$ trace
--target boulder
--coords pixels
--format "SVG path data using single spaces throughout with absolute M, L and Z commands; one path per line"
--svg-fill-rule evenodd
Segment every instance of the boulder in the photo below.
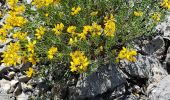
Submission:
M 162 68 L 162 66 L 158 59 L 153 56 L 144 56 L 139 54 L 139 55 L 136 56 L 137 61 L 135 62 L 130 62 L 126 60 L 121 60 L 120 63 L 120 68 L 130 77 L 132 77 L 148 79 L 149 84 L 150 83 L 153 82 L 157 81 L 156 82 L 160 80 L 164 77 L 168 75 L 168 74 L 166 70 Z
M 148 88 L 148 94 L 149 100 L 170 100 L 170 75 L 169 75 L 165 77 L 161 80 L 161 81 L 156 84 L 155 85 L 154 87 L 150 88 Z
M 115 65 L 110 65 L 108 66 L 102 66 L 98 68 L 96 72 L 94 72 L 91 74 L 87 76 L 85 76 L 82 74 L 80 75 L 82 76 L 80 76 L 75 88 L 70 89 L 70 96 L 69 96 L 71 100 L 78 100 L 88 98 L 92 98 L 96 96 L 104 93 L 108 91 L 112 91 L 116 88 L 120 86 L 126 82 L 126 81 L 122 76 L 117 69 Z

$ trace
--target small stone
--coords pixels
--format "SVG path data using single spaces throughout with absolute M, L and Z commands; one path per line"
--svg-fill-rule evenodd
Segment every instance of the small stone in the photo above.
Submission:
M 20 76 L 19 79 L 20 82 L 24 82 L 25 83 L 29 81 L 31 79 L 29 77 L 24 75 L 25 76 Z
M 14 94 L 16 96 L 20 95 L 22 92 L 22 90 L 21 83 L 19 83 L 14 91 L 13 95 Z
M 8 75 L 8 77 L 12 79 L 13 77 L 14 79 L 15 73 L 16 72 L 11 71 L 13 72 L 9 72 Z
M 0 66 L 0 75 L 9 69 L 11 67 L 6 67 L 4 63 L 3 62 Z
M 29 62 L 28 62 L 26 63 L 21 64 L 19 68 L 21 70 L 25 70 L 23 71 L 28 70 L 29 67 L 33 65 Z
M 32 92 L 33 91 L 33 87 L 30 85 L 24 84 L 26 83 L 21 83 L 23 91 L 23 92 L 27 92 L 31 91 Z

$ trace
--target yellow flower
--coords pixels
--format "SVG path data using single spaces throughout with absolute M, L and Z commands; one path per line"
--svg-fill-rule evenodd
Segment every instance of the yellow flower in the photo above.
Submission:
M 67 32 L 71 34 L 72 34 L 72 36 L 76 35 L 75 29 L 76 31 L 76 26 L 70 26 L 67 28 Z
M 20 14 L 24 12 L 25 10 L 25 5 L 20 5 L 22 6 L 17 6 L 13 8 L 13 10 L 16 14 Z
M 125 59 L 131 62 L 135 62 L 136 60 L 135 55 L 136 57 L 137 53 L 136 50 L 129 50 L 124 47 L 123 47 L 121 51 L 119 53 L 117 59 L 116 57 L 116 62 L 119 62 L 119 60 L 124 59 Z
M 18 0 L 7 0 L 7 3 L 10 8 L 11 8 L 15 7 L 18 2 Z
M 48 52 L 47 55 L 48 53 L 48 58 L 51 59 L 53 59 L 54 54 L 59 50 L 55 47 L 51 47 Z
M 35 36 L 38 38 L 36 39 L 41 39 L 44 34 L 46 30 L 44 27 L 40 26 L 40 27 L 36 29 L 36 31 Z
M 101 25 L 96 24 L 98 23 L 93 22 L 92 25 L 91 29 L 92 27 L 92 36 L 94 36 L 101 35 L 102 29 Z
M 77 43 L 78 39 L 77 41 L 77 37 L 73 37 L 75 38 L 70 38 L 68 45 L 69 43 L 69 45 L 73 45 Z
M 166 9 L 170 10 L 170 1 L 168 0 L 163 0 L 165 1 L 161 2 L 161 6 L 164 8 L 168 8 Z
M 58 4 L 60 0 L 33 0 L 32 4 L 35 5 L 36 5 L 37 8 L 41 8 L 45 6 L 46 7 L 50 5 L 51 4 Z
M 86 35 L 87 35 L 89 31 L 90 33 L 92 29 L 91 26 L 87 25 L 85 26 L 83 26 L 83 32 L 77 35 L 81 38 L 80 39 L 86 40 L 84 39 L 86 39 Z
M 3 52 L 2 56 L 0 56 L 4 58 L 3 59 L 1 62 L 2 62 L 7 66 L 12 66 L 12 65 L 16 66 L 16 64 L 21 64 L 21 59 L 20 50 L 20 46 L 19 42 L 14 42 L 16 43 L 11 43 L 7 46 L 7 50 Z
M 26 40 L 27 38 L 27 33 L 25 32 L 26 33 L 17 32 L 12 35 L 14 39 L 18 39 L 22 41 Z
M 30 77 L 34 76 L 35 74 L 35 72 L 33 68 L 31 67 L 30 66 L 28 71 L 26 71 L 27 76 Z
M 73 60 L 69 63 L 71 64 L 70 68 L 71 72 L 75 72 L 80 73 L 85 72 L 87 69 L 87 67 L 89 64 L 88 58 L 86 57 L 82 51 L 76 51 L 72 53 L 70 53 L 70 55 L 72 59 Z
M 47 17 L 50 15 L 47 13 L 43 14 Z
M 55 33 L 56 35 L 60 35 L 62 30 L 64 29 L 64 25 L 65 24 L 61 23 L 54 26 L 56 27 L 52 29 Z
M 111 13 L 110 16 L 110 18 L 107 17 L 109 16 L 106 16 L 104 21 L 105 23 L 104 22 L 105 27 L 104 28 L 104 32 L 106 36 L 111 36 L 112 37 L 116 34 L 114 34 L 116 30 L 116 26 L 115 22 L 114 17 Z
M 34 53 L 34 50 L 36 42 L 35 40 L 32 42 L 29 41 L 27 45 L 26 45 L 28 52 Z
M 27 21 L 24 17 L 15 15 L 15 13 L 11 13 L 5 20 L 5 23 L 11 26 L 16 27 L 20 27 L 24 25 Z
M 79 13 L 81 10 L 81 9 L 78 5 L 77 9 L 76 7 L 74 7 L 70 10 L 72 11 L 71 14 L 71 15 L 75 15 Z
M 134 11 L 133 15 L 134 13 L 134 16 L 139 17 L 143 15 L 143 12 L 139 11 Z
M 160 17 L 161 17 L 160 13 L 157 12 L 153 13 L 152 18 L 152 19 L 156 21 L 160 21 Z
M 37 61 L 36 59 L 36 55 L 33 53 L 32 53 L 28 55 L 28 61 L 32 63 L 34 65 L 36 65 Z

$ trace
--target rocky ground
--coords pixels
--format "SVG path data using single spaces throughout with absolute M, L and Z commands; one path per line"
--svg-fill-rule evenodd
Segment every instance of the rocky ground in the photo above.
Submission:
M 122 60 L 119 65 L 110 65 L 99 67 L 97 71 L 88 76 L 85 74 L 81 74 L 77 80 L 73 78 L 70 82 L 68 86 L 63 86 L 65 85 L 55 83 L 55 84 L 51 86 L 45 83 L 42 79 L 38 77 L 30 78 L 24 75 L 24 69 L 29 67 L 29 63 L 15 67 L 17 68 L 11 67 L 7 67 L 2 64 L 0 66 L 0 100 L 26 100 L 30 99 L 47 100 L 169 100 L 170 98 L 170 74 L 169 76 L 170 70 L 170 14 L 167 14 L 165 22 L 159 24 L 156 28 L 159 34 L 154 36 L 146 37 L 142 37 L 133 41 L 132 43 L 138 52 L 137 61 L 134 63 L 127 62 L 126 60 Z M 6 46 L 11 41 L 10 39 L 5 43 L 0 43 L 0 53 L 5 50 Z M 1 23 L 3 23 L 3 19 L 1 19 Z

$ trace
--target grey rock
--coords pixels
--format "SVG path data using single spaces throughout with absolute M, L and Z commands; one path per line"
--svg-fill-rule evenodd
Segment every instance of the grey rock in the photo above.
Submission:
M 148 90 L 148 94 L 149 100 L 170 100 L 170 75 L 169 75 L 165 77 L 160 81 L 160 82 L 155 85 L 155 87 L 152 87 L 154 88 Z
M 170 71 L 170 46 L 167 51 L 166 57 L 165 60 L 165 65 L 167 70 Z
M 12 96 L 11 94 L 4 93 L 0 93 L 0 100 L 15 100 Z
M 22 87 L 20 82 L 15 89 L 13 93 L 15 97 L 16 96 L 17 96 L 21 94 L 22 92 Z
M 29 95 L 27 95 L 23 92 L 15 98 L 17 98 L 17 100 L 29 100 Z
M 131 95 L 126 95 L 124 99 L 122 100 L 139 100 L 139 96 L 133 95 L 135 94 L 129 94 Z
M 24 84 L 26 83 L 21 83 L 23 92 L 33 91 L 33 87 L 30 85 Z
M 11 79 L 14 78 L 15 74 L 15 72 L 13 71 L 8 73 L 8 77 Z
M 17 79 L 21 82 L 24 82 L 25 83 L 29 81 L 30 79 L 28 76 L 24 75 L 25 76 L 21 76 Z
M 110 100 L 116 100 L 114 99 L 118 100 L 122 100 L 123 99 L 126 92 L 125 87 L 126 86 L 122 85 L 118 87 L 114 89 L 115 90 L 111 93 Z
M 155 55 L 155 57 L 158 57 L 156 58 L 161 59 L 163 56 L 163 54 L 165 50 L 165 43 L 163 37 L 159 36 L 156 36 L 156 37 L 144 46 L 142 47 L 144 48 L 142 48 L 145 53 L 149 55 Z
M 19 68 L 21 70 L 25 70 L 23 71 L 28 70 L 29 67 L 33 65 L 29 62 L 28 62 L 26 63 L 21 64 Z
M 70 95 L 71 99 L 76 100 L 87 98 L 93 97 L 97 95 L 99 95 L 106 92 L 106 91 L 116 89 L 114 88 L 118 87 L 126 82 L 125 80 L 118 71 L 115 65 L 111 65 L 107 66 L 103 66 L 99 67 L 97 71 L 88 76 L 84 77 L 82 73 L 79 79 L 75 88 L 71 88 L 69 89 L 70 91 Z
M 11 68 L 4 65 L 6 64 L 2 63 L 0 66 L 0 76 L 2 74 L 9 69 Z
M 170 14 L 168 14 L 164 17 L 166 18 L 164 22 L 161 23 L 156 26 L 156 30 L 162 33 L 163 33 L 163 37 L 170 40 Z
M 7 91 L 9 91 L 11 86 L 10 83 L 10 81 L 3 79 L 1 80 L 0 81 L 0 93 L 7 93 Z
M 149 83 L 156 82 L 160 80 L 164 77 L 168 75 L 168 73 L 164 70 L 166 69 L 163 69 L 161 64 L 158 59 L 152 56 L 144 56 L 139 54 L 139 55 L 136 56 L 137 61 L 135 62 L 130 62 L 126 60 L 121 60 L 120 63 L 120 68 L 129 75 L 133 77 L 144 78 L 149 79 L 148 81 Z

